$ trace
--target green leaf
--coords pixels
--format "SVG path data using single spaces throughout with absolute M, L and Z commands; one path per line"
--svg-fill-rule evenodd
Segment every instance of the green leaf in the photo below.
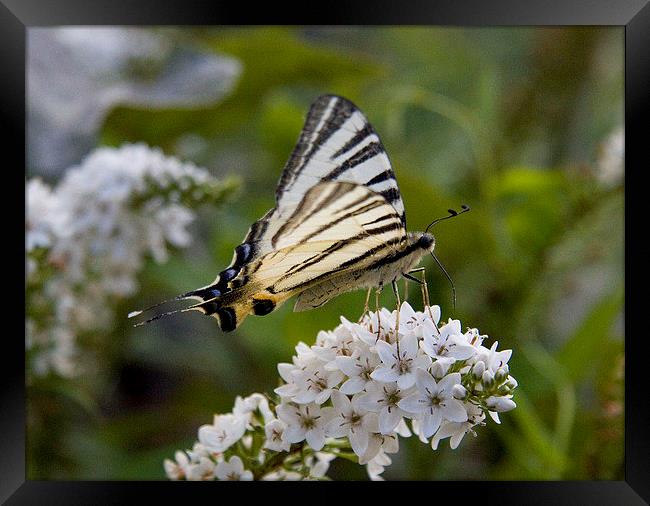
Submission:
M 569 181 L 563 172 L 525 167 L 513 167 L 493 176 L 486 183 L 487 194 L 496 206 L 496 215 L 501 217 L 509 238 L 515 248 L 527 255 L 532 255 L 541 250 L 552 241 L 553 237 L 563 227 L 563 219 L 569 208 L 568 185 Z
M 517 420 L 521 432 L 507 431 L 505 427 L 501 427 L 498 431 L 499 435 L 506 440 L 516 439 L 518 444 L 525 444 L 529 451 L 523 454 L 527 461 L 521 464 L 532 465 L 536 461 L 540 461 L 544 464 L 540 468 L 546 469 L 546 479 L 558 479 L 566 464 L 566 456 L 555 447 L 553 436 L 545 426 L 532 403 L 522 391 L 517 391 L 516 396 L 517 408 L 511 412 L 513 417 Z M 534 454 L 536 459 L 531 458 Z
M 608 354 L 605 344 L 611 335 L 611 329 L 623 306 L 624 295 L 621 287 L 597 302 L 588 315 L 572 336 L 557 353 L 557 359 L 566 369 L 568 375 L 574 381 L 584 380 L 589 374 L 594 372 L 594 366 L 603 353 Z

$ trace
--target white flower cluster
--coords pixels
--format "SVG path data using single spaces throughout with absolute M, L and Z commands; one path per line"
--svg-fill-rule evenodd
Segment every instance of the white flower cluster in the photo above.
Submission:
M 158 263 L 166 261 L 168 247 L 186 247 L 191 241 L 186 227 L 195 218 L 191 208 L 203 202 L 218 202 L 229 187 L 213 179 L 206 170 L 164 155 L 160 150 L 137 144 L 114 148 L 101 148 L 94 151 L 79 166 L 69 169 L 58 186 L 54 190 L 37 178 L 26 183 L 27 202 L 26 233 L 27 280 L 27 349 L 33 350 L 31 363 L 33 372 L 39 376 L 51 371 L 63 376 L 70 376 L 77 372 L 74 357 L 77 349 L 75 342 L 80 333 L 108 327 L 113 317 L 109 302 L 117 298 L 129 296 L 136 291 L 136 274 L 142 268 L 145 256 L 150 253 Z
M 389 455 L 398 452 L 398 436 L 409 437 L 413 433 L 436 450 L 441 439 L 450 438 L 450 448 L 456 448 L 466 433 L 485 423 L 486 414 L 499 424 L 498 413 L 513 409 L 512 393 L 518 384 L 507 369 L 512 350 L 497 351 L 497 341 L 489 348 L 482 345 L 486 337 L 473 328 L 463 332 L 459 320 L 451 320 L 439 327 L 439 306 L 426 307 L 424 312 L 415 312 L 408 303 L 403 303 L 398 314 L 385 309 L 367 315 L 357 324 L 341 318 L 342 323 L 332 331 L 319 333 L 314 346 L 298 343 L 292 363 L 278 364 L 278 370 L 285 384 L 275 389 L 278 399 L 271 401 L 258 393 L 237 401 L 233 413 L 215 416 L 214 424 L 199 428 L 199 441 L 192 451 L 176 453 L 176 462 L 165 461 L 166 474 L 173 479 L 223 479 L 225 469 L 239 479 L 298 479 L 323 477 L 331 459 L 338 456 L 352 459 L 365 466 L 371 479 L 380 479 L 384 468 L 392 462 Z
M 177 451 L 174 460 L 166 459 L 163 464 L 167 475 L 172 480 L 204 481 L 209 480 L 238 480 L 245 481 L 257 478 L 269 481 L 313 479 L 323 478 L 329 467 L 329 462 L 335 458 L 334 454 L 314 451 L 301 447 L 293 449 L 283 438 L 284 425 L 276 418 L 267 398 L 261 394 L 255 393 L 246 398 L 237 397 L 232 413 L 216 415 L 212 424 L 200 427 L 198 433 L 198 442 L 194 444 L 193 449 L 185 452 Z M 244 468 L 244 460 L 249 468 Z M 255 476 L 251 470 L 255 469 Z

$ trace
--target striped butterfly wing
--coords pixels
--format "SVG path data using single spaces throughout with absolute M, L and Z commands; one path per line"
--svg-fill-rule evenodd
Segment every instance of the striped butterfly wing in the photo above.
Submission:
M 343 271 L 362 267 L 364 260 L 386 247 L 393 247 L 406 241 L 405 212 L 398 186 L 389 160 L 378 136 L 363 114 L 348 100 L 338 96 L 323 95 L 312 104 L 299 139 L 282 173 L 276 192 L 276 206 L 251 226 L 243 242 L 236 248 L 230 266 L 220 273 L 212 284 L 188 294 L 206 303 L 198 308 L 208 314 L 218 313 L 221 321 L 228 319 L 235 320 L 235 327 L 241 320 L 239 313 L 227 318 L 218 309 L 214 300 L 223 296 L 222 306 L 247 284 L 263 289 L 270 288 L 284 294 L 298 292 Z

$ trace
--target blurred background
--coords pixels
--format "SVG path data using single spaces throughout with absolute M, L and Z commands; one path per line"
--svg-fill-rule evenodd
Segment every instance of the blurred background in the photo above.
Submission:
M 215 321 L 193 312 L 135 329 L 126 313 L 211 282 L 228 263 L 250 224 L 274 205 L 274 187 L 299 134 L 310 103 L 321 93 L 341 94 L 357 104 L 377 130 L 393 164 L 405 203 L 409 230 L 423 230 L 429 222 L 466 202 L 473 211 L 435 227 L 436 253 L 454 281 L 459 298 L 454 312 L 450 286 L 431 258 L 424 259 L 432 302 L 442 307 L 443 319 L 452 316 L 514 351 L 509 368 L 520 384 L 514 396 L 519 408 L 501 416 L 502 425 L 489 424 L 452 451 L 445 441 L 437 452 L 413 438 L 401 440 L 401 450 L 384 474 L 385 479 L 496 480 L 623 479 L 623 246 L 624 186 L 623 79 L 624 33 L 622 28 L 379 28 L 357 27 L 260 28 L 30 28 L 28 38 L 28 178 L 39 177 L 53 186 L 94 148 L 141 142 L 202 167 L 218 178 L 237 176 L 240 185 L 221 206 L 203 206 L 191 228 L 192 247 L 172 250 L 165 264 L 147 260 L 138 274 L 138 293 L 112 301 L 115 317 L 105 331 L 81 342 L 79 361 L 92 354 L 94 366 L 77 375 L 28 374 L 28 475 L 30 479 L 165 479 L 162 461 L 179 448 L 190 448 L 200 425 L 211 422 L 213 413 L 230 411 L 236 395 L 272 391 L 278 381 L 276 363 L 289 361 L 298 340 L 312 345 L 318 330 L 335 328 L 341 314 L 354 321 L 362 312 L 364 293 L 353 291 L 312 312 L 292 313 L 293 301 L 265 318 L 250 317 L 235 333 L 222 334 Z M 365 469 L 347 461 L 334 461 L 328 474 L 335 479 L 367 479 Z M 416 310 L 422 306 L 418 289 L 411 288 L 409 300 Z M 395 304 L 389 289 L 382 294 L 383 306 Z

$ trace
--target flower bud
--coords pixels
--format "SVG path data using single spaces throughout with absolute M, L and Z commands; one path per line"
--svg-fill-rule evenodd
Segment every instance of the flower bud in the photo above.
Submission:
M 457 384 L 452 387 L 452 396 L 457 399 L 462 400 L 466 399 L 468 395 L 468 391 L 461 384 Z
M 494 377 L 493 373 L 489 370 L 487 370 L 483 372 L 482 378 L 481 380 L 483 385 L 488 388 L 493 385 L 494 381 Z
M 445 375 L 447 367 L 443 366 L 444 365 L 437 361 L 432 364 L 431 369 L 431 373 L 435 379 L 440 379 Z
M 245 448 L 250 449 L 252 446 L 253 439 L 251 435 L 246 435 L 242 437 L 241 440 L 242 443 Z
M 500 385 L 497 391 L 498 395 L 507 395 L 511 393 L 511 388 L 506 384 Z
M 518 382 L 517 381 L 514 377 L 510 376 L 509 376 L 507 381 L 506 384 L 507 385 L 509 386 L 511 390 L 516 388 L 518 386 Z
M 485 365 L 483 361 L 479 361 L 473 366 L 472 373 L 475 379 L 480 380 L 485 370 Z
M 506 379 L 509 373 L 509 369 L 507 365 L 507 364 L 503 366 L 498 368 L 495 374 L 495 378 L 498 383 L 500 383 L 505 379 Z
M 489 409 L 493 411 L 500 412 L 506 412 L 511 410 L 515 408 L 516 406 L 515 402 L 508 398 L 504 397 L 491 396 L 486 400 L 486 404 Z

